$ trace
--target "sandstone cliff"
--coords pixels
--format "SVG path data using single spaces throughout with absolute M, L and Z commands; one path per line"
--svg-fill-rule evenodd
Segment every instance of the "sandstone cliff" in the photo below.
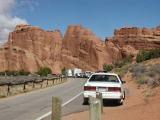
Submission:
M 79 25 L 73 26 L 69 26 L 63 38 L 59 30 L 51 31 L 45 31 L 38 27 L 34 27 L 29 25 L 18 25 L 12 33 L 10 33 L 8 42 L 3 45 L 0 49 L 0 71 L 11 70 L 9 71 L 18 70 L 23 70 L 32 72 L 36 72 L 40 67 L 46 66 L 51 68 L 54 73 L 60 73 L 63 68 L 76 68 L 74 67 L 80 68 L 84 70 L 91 70 L 93 71 L 102 69 L 104 64 L 107 63 L 109 64 L 114 63 L 130 54 L 135 56 L 140 49 L 145 49 L 160 48 L 160 28 L 158 27 L 153 29 L 141 28 L 135 28 L 137 27 L 129 28 L 122 28 L 118 30 L 115 30 L 114 36 L 103 41 L 99 38 L 90 30 L 83 27 Z
M 134 56 L 136 55 L 139 50 L 144 49 L 148 50 L 151 49 L 156 48 L 160 48 L 160 28 L 157 28 L 159 27 L 153 29 L 143 28 L 132 27 L 130 28 L 122 28 L 118 30 L 115 30 L 114 35 L 114 37 L 105 40 L 107 41 L 111 41 L 121 50 L 122 54 L 124 57 L 130 54 Z
M 62 62 L 65 67 L 70 68 L 74 68 L 75 66 L 79 68 L 81 68 L 85 70 L 95 70 L 102 69 L 104 63 L 111 63 L 119 58 L 121 58 L 121 55 L 119 54 L 119 50 L 115 48 L 113 44 L 111 45 L 106 44 L 96 36 L 95 35 L 91 30 L 83 28 L 82 26 L 69 26 L 67 31 L 64 37 L 62 51 Z M 115 54 L 112 54 L 113 53 Z
M 28 71 L 33 72 L 37 71 L 40 67 L 47 66 L 51 68 L 54 72 L 58 72 L 60 71 L 61 61 L 61 55 L 62 37 L 60 31 L 53 31 L 55 32 L 49 31 L 45 31 L 37 27 L 33 27 L 29 25 L 18 25 L 12 33 L 10 33 L 8 42 L 0 49 L 0 71 L 11 70 L 9 71 L 16 70 L 23 70 L 21 69 Z

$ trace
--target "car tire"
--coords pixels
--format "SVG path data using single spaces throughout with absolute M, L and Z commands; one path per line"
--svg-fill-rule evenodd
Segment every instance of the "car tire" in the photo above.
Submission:
M 86 105 L 90 102 L 89 101 L 88 98 L 84 98 L 83 100 L 83 104 Z
M 119 99 L 118 101 L 117 99 L 117 104 L 119 105 L 123 105 L 123 99 Z
M 124 91 L 123 95 L 123 99 L 124 101 L 126 96 Z

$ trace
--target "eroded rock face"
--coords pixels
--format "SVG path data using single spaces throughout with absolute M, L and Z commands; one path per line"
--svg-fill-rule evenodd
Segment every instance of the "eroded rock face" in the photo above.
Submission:
M 130 54 L 135 56 L 138 52 L 139 50 L 143 49 L 150 50 L 148 49 L 160 48 L 160 29 L 158 28 L 151 29 L 145 28 L 141 28 L 133 27 L 131 28 L 122 28 L 118 30 L 115 30 L 114 37 L 109 39 L 113 42 L 113 43 L 121 49 L 122 53 L 122 55 L 126 56 Z M 108 39 L 105 40 L 108 41 Z
M 8 42 L 5 45 L 0 51 L 1 58 L 0 59 L 0 71 L 9 70 L 23 70 L 21 69 L 28 71 L 33 72 L 37 71 L 40 67 L 47 66 L 51 68 L 54 72 L 58 72 L 60 71 L 61 63 L 61 55 L 62 37 L 60 31 L 53 31 L 55 32 L 49 31 L 45 31 L 37 27 L 35 27 L 28 25 L 18 25 L 12 33 L 10 33 Z M 55 68 L 56 65 L 56 70 Z
M 29 25 L 18 25 L 12 33 L 10 33 L 8 42 L 3 45 L 0 49 L 0 71 L 11 70 L 9 71 L 18 70 L 23 70 L 32 72 L 36 72 L 41 67 L 48 67 L 52 69 L 53 73 L 60 73 L 63 68 L 80 68 L 84 70 L 90 70 L 94 71 L 98 70 L 102 70 L 104 64 L 113 64 L 120 60 L 128 55 L 136 56 L 139 50 L 144 49 L 160 48 L 160 29 L 159 27 L 152 29 L 144 28 L 142 29 L 134 27 L 132 28 L 123 28 L 115 31 L 115 35 L 111 38 L 107 38 L 105 42 L 99 38 L 90 30 L 83 27 L 79 25 L 73 26 L 69 26 L 63 38 L 59 30 L 51 31 L 45 31 L 38 27 L 34 27 Z
M 98 70 L 103 68 L 104 63 L 111 63 L 119 58 L 121 58 L 121 55 L 117 55 L 119 54 L 119 50 L 114 47 L 114 44 L 110 45 L 108 45 L 112 43 L 108 43 L 106 44 L 96 36 L 95 35 L 91 30 L 83 28 L 82 26 L 69 26 L 67 31 L 64 37 L 62 51 L 62 61 L 64 66 L 68 68 L 74 68 L 75 66 L 84 70 Z M 115 54 L 112 54 L 113 53 Z

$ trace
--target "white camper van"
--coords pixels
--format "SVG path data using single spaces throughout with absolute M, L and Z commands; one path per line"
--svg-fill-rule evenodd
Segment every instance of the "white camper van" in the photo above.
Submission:
M 66 70 L 66 75 L 69 77 L 80 77 L 80 75 L 82 72 L 82 70 L 78 68 L 72 68 L 74 69 L 70 69 Z
M 66 73 L 67 77 L 72 77 L 72 71 L 73 70 L 69 69 L 67 71 L 66 69 Z

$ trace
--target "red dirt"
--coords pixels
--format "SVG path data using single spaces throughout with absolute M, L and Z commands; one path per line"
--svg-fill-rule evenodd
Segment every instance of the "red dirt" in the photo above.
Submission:
M 102 116 L 102 120 L 160 120 L 160 113 L 159 115 L 160 109 L 160 104 L 159 100 L 160 98 L 160 94 L 157 92 L 160 92 L 160 89 L 158 88 L 154 89 L 154 90 L 157 94 L 151 97 L 148 97 L 144 95 L 144 88 L 138 88 L 134 81 L 130 79 L 132 78 L 128 76 L 127 76 L 124 78 L 127 82 L 126 86 L 129 90 L 129 93 L 125 100 L 123 105 L 122 106 L 110 107 L 104 107 L 104 112 Z M 87 111 L 79 113 L 72 114 L 64 117 L 63 116 L 63 120 L 89 120 L 89 112 Z

